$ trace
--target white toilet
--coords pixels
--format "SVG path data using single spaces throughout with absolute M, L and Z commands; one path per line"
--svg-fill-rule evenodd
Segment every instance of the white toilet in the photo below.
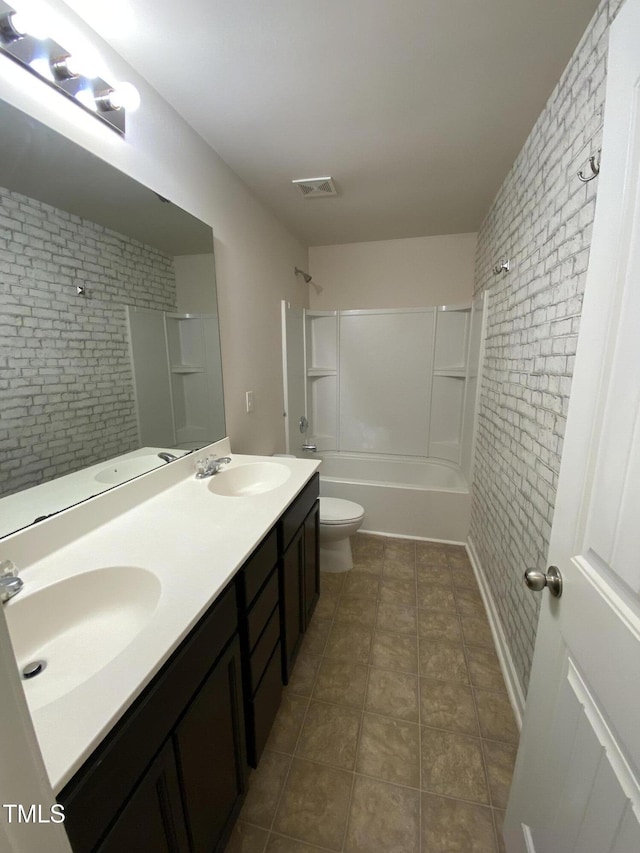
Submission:
M 335 573 L 349 571 L 353 566 L 353 562 L 349 537 L 355 534 L 362 524 L 365 515 L 363 507 L 354 502 L 338 498 L 320 497 L 320 565 L 321 571 Z

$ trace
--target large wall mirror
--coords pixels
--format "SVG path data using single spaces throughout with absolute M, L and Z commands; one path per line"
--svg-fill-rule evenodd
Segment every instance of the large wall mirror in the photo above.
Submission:
M 165 462 L 156 455 L 159 448 L 183 453 L 223 438 L 225 429 L 212 230 L 206 224 L 27 115 L 0 100 L 0 537 Z

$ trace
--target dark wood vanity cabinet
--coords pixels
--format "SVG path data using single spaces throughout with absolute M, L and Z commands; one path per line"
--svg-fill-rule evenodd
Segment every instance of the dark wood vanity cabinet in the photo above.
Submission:
M 224 592 L 120 722 L 57 798 L 65 806 L 66 828 L 74 853 L 120 853 L 134 849 L 138 853 L 210 853 L 223 850 L 245 794 L 247 771 L 241 676 L 240 646 L 237 634 L 237 607 L 233 584 Z
M 282 663 L 284 684 L 289 682 L 295 659 L 319 596 L 320 575 L 319 570 L 319 478 L 316 473 L 301 493 L 284 514 L 278 527 L 281 556 L 281 609 L 283 628 Z
M 257 547 L 231 582 L 126 714 L 58 796 L 65 809 L 65 825 L 74 853 L 212 853 L 223 850 L 244 798 L 249 763 L 255 767 L 264 748 L 281 701 L 283 684 L 288 682 L 300 643 L 319 596 L 318 505 L 319 477 L 315 474 Z

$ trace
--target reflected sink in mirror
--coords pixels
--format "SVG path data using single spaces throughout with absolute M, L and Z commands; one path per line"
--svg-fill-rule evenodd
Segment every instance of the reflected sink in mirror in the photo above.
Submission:
M 154 573 L 138 567 L 117 566 L 97 569 L 72 576 L 29 594 L 26 580 L 23 592 L 5 605 L 5 614 L 20 673 L 27 664 L 37 660 L 44 660 L 47 666 L 40 674 L 23 681 L 28 703 L 32 711 L 50 703 L 76 688 L 104 667 L 129 645 L 147 624 L 156 609 L 161 593 L 161 582 Z
M 234 497 L 244 497 L 258 495 L 272 490 L 284 484 L 289 478 L 291 473 L 288 467 L 278 463 L 261 462 L 246 464 L 224 470 L 213 476 L 208 486 L 209 490 L 221 496 Z

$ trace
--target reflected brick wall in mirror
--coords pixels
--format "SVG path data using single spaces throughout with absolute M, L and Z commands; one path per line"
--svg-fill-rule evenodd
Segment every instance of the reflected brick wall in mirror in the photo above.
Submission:
M 0 495 L 7 495 L 138 447 L 136 416 L 124 304 L 169 311 L 177 310 L 173 259 L 152 248 L 94 223 L 0 187 L 0 442 Z M 76 286 L 86 287 L 86 296 L 77 295 Z

